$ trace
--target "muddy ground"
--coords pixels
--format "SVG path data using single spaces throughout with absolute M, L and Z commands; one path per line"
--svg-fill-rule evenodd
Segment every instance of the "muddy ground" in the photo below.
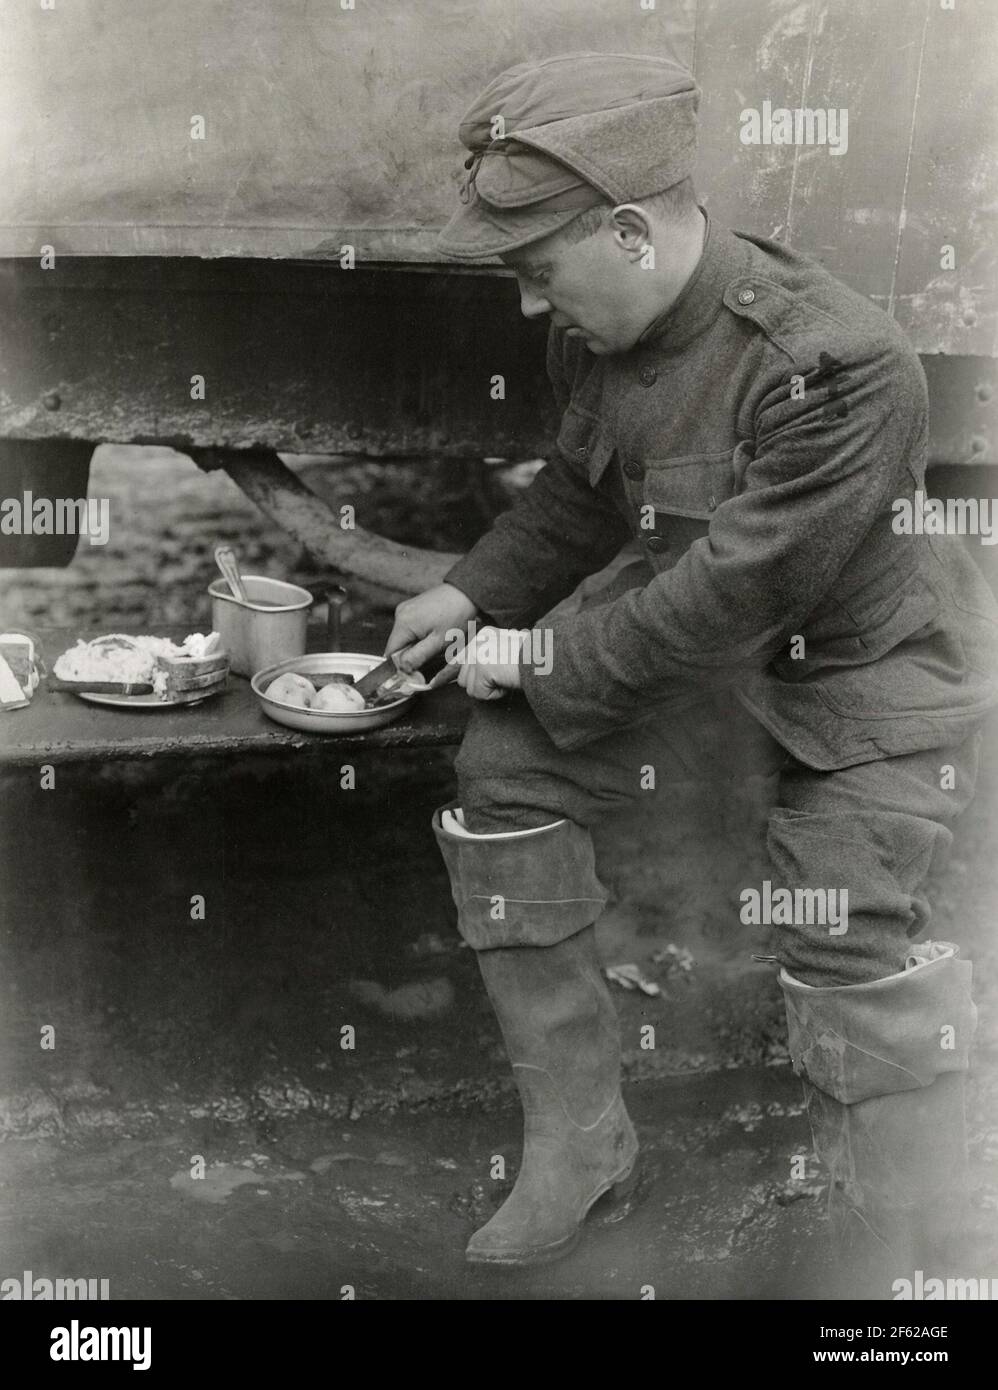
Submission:
M 469 951 L 459 945 L 447 883 L 428 828 L 431 810 L 451 794 L 450 753 L 361 756 L 355 792 L 345 793 L 322 756 L 292 762 L 66 769 L 47 792 L 28 774 L 0 782 L 2 1232 L 0 1276 L 108 1277 L 113 1297 L 188 1299 L 380 1298 L 433 1299 L 641 1298 L 795 1298 L 851 1292 L 828 1274 L 823 1182 L 814 1164 L 798 1087 L 787 1063 L 782 1007 L 771 967 L 750 960 L 766 940 L 738 923 L 738 890 L 764 878 L 764 785 L 740 787 L 723 806 L 703 791 L 660 797 L 606 825 L 598 837 L 599 870 L 614 896 L 599 931 L 605 961 L 639 963 L 663 991 L 657 998 L 617 989 L 625 1040 L 626 1093 L 644 1148 L 643 1180 L 629 1206 L 598 1214 L 578 1251 L 561 1264 L 520 1276 L 468 1272 L 461 1259 L 465 1239 L 508 1192 L 518 1156 L 519 1115 L 506 1060 Z M 69 571 L 0 576 L 4 622 L 196 623 L 220 527 L 268 571 L 315 582 L 293 546 L 260 522 L 230 485 L 154 455 L 138 489 L 125 457 L 103 450 L 95 483 L 117 493 L 123 526 L 110 553 L 84 555 Z M 992 736 L 981 791 L 932 887 L 936 936 L 961 941 L 976 959 L 981 1022 L 969 1093 L 976 1216 L 983 1232 L 998 1225 L 998 857 L 998 739 Z M 190 919 L 193 894 L 205 898 L 204 920 Z M 654 1050 L 640 1046 L 645 1024 L 655 1025 Z M 505 1158 L 506 1178 L 492 1178 L 495 1157 Z M 796 1156 L 805 1156 L 805 1178 L 792 1177 Z M 54 1028 L 54 1049 L 39 1045 L 46 1027 Z

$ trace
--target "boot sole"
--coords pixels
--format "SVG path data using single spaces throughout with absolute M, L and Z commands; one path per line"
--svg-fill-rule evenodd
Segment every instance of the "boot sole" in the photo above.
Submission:
M 628 1197 L 634 1192 L 638 1181 L 638 1165 L 636 1155 L 627 1170 L 617 1177 L 610 1179 L 600 1187 L 586 1205 L 574 1231 L 560 1241 L 523 1251 L 500 1251 L 494 1252 L 465 1250 L 467 1263 L 497 1267 L 520 1268 L 546 1264 L 562 1258 L 573 1251 L 582 1237 L 582 1226 L 592 1208 L 602 1199 L 608 1197 L 611 1205 Z

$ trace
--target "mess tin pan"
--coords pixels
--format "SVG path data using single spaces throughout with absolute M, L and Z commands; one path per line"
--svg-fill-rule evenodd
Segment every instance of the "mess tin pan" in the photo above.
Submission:
M 356 680 L 382 663 L 383 657 L 366 653 L 333 652 L 304 655 L 272 665 L 253 674 L 251 687 L 265 713 L 274 720 L 288 727 L 309 732 L 346 734 L 363 732 L 384 726 L 396 719 L 411 705 L 415 697 L 405 693 L 389 703 L 374 708 L 345 713 L 311 710 L 269 697 L 265 692 L 270 683 L 283 674 L 291 672 L 304 676 L 320 689 L 333 674 L 347 674 Z M 418 672 L 411 677 L 414 684 L 422 684 L 426 681 Z

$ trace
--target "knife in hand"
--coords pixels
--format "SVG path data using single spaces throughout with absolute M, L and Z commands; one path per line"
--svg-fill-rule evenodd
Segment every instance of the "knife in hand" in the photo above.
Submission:
M 397 658 L 407 649 L 403 648 L 383 661 L 369 672 L 354 682 L 354 686 L 365 699 L 370 699 L 389 681 L 395 681 L 400 684 L 410 678 L 411 673 L 400 671 L 397 665 Z M 446 682 L 437 678 L 452 670 L 456 673 L 457 667 L 445 661 L 431 661 L 421 669 L 428 680 L 427 688 L 433 688 Z M 428 667 L 434 671 L 430 678 Z

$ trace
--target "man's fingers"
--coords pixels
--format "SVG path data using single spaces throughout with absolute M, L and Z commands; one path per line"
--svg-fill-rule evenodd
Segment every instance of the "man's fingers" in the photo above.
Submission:
M 433 677 L 429 682 L 429 688 L 435 689 L 452 682 L 456 679 L 460 668 L 453 664 L 448 664 Z
M 505 688 L 495 682 L 491 677 L 485 667 L 471 663 L 460 666 L 457 681 L 465 690 L 469 697 L 480 700 L 493 700 L 502 698 L 506 693 Z
M 415 643 L 398 658 L 399 669 L 410 672 L 417 670 L 433 656 L 443 649 L 446 640 L 441 634 L 431 633 Z
M 408 646 L 418 636 L 404 620 L 396 619 L 384 650 L 384 656 L 387 657 L 404 647 Z

